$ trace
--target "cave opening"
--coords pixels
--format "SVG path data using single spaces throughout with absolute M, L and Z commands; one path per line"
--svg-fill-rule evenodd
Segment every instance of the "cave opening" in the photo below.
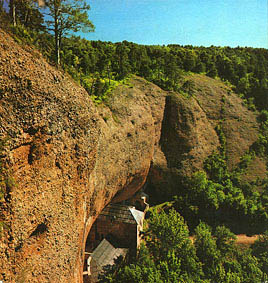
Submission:
M 134 197 L 121 203 L 109 203 L 103 210 L 93 224 L 86 240 L 83 271 L 83 283 L 94 282 L 98 282 L 100 277 L 112 268 L 116 264 L 127 257 L 129 255 L 135 254 L 140 245 L 145 214 L 149 206 L 147 202 L 148 196 L 142 192 L 138 192 Z

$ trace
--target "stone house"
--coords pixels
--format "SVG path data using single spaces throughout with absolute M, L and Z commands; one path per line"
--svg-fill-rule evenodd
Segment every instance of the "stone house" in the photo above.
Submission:
M 84 276 L 84 283 L 91 282 L 89 283 L 98 282 L 99 278 L 100 275 L 107 270 L 108 270 L 114 265 L 116 260 L 121 258 L 121 260 L 125 258 L 128 252 L 128 248 L 118 248 L 114 247 L 111 243 L 104 238 L 92 253 L 87 255 L 86 259 L 85 264 L 86 262 L 85 271 L 83 272 Z
M 113 265 L 115 260 L 120 256 L 124 258 L 127 253 L 135 253 L 140 245 L 141 239 L 141 235 L 145 213 L 144 211 L 138 210 L 133 206 L 122 204 L 115 204 L 111 203 L 106 206 L 94 223 L 88 236 L 85 249 L 84 282 L 98 282 L 98 277 L 105 269 L 105 267 Z
M 135 250 L 139 247 L 140 243 L 140 232 L 142 231 L 144 216 L 145 213 L 136 209 L 135 207 L 121 204 L 114 204 L 110 203 L 101 213 L 94 223 L 87 239 L 86 246 L 86 252 L 92 252 L 104 238 L 110 241 L 114 246 L 127 248 L 130 249 Z

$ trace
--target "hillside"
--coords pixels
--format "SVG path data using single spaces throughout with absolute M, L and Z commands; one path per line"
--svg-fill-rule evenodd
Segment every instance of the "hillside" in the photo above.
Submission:
M 82 271 L 85 241 L 95 219 L 105 206 L 112 201 L 116 202 L 127 199 L 143 186 L 145 182 L 156 190 L 155 194 L 162 190 L 173 190 L 181 177 L 202 169 L 204 160 L 220 147 L 220 139 L 215 127 L 221 123 L 226 139 L 226 152 L 230 169 L 235 167 L 241 157 L 258 138 L 258 127 L 255 114 L 247 109 L 240 98 L 221 82 L 202 75 L 193 75 L 188 78 L 192 83 L 187 95 L 181 93 L 167 92 L 139 77 L 133 76 L 127 85 L 119 85 L 108 98 L 106 102 L 97 106 L 92 102 L 88 93 L 67 75 L 50 66 L 38 52 L 28 47 L 22 48 L 8 35 L 0 29 L 0 129 L 1 139 L 8 138 L 1 155 L 7 170 L 5 174 L 4 196 L 1 200 L 1 221 L 4 223 L 0 245 L 0 280 L 7 282 L 82 282 Z M 248 173 L 247 178 L 251 180 L 266 175 L 265 161 L 258 157 L 253 170 Z

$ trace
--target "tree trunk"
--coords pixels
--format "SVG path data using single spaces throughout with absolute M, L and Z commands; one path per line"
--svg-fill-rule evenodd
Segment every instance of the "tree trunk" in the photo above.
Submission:
M 108 65 L 107 71 L 108 71 L 109 85 L 110 87 L 110 79 L 111 81 L 110 72 L 110 65 Z
M 15 0 L 10 0 L 10 11 L 9 11 L 11 19 L 12 19 L 12 23 L 15 28 L 16 24 L 16 7 Z
M 55 47 L 56 63 L 58 67 L 60 64 L 60 51 L 59 36 L 58 31 L 55 30 Z
M 25 12 L 24 21 L 24 25 L 27 26 L 29 17 L 29 10 L 31 10 L 27 7 Z
M 4 0 L 0 0 L 0 12 L 3 12 L 4 8 L 3 10 Z
M 55 49 L 56 63 L 58 67 L 60 64 L 60 42 L 59 25 L 59 6 L 57 0 L 55 1 L 54 18 L 54 31 Z

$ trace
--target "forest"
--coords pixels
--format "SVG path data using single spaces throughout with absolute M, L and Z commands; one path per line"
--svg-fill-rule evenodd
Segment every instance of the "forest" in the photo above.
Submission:
M 173 92 L 186 92 L 191 86 L 185 78 L 187 74 L 196 73 L 205 75 L 222 81 L 243 99 L 246 106 L 257 114 L 259 125 L 259 139 L 242 158 L 238 166 L 234 170 L 229 170 L 226 163 L 226 139 L 220 125 L 217 130 L 221 145 L 219 151 L 214 153 L 204 161 L 204 171 L 196 172 L 190 177 L 181 178 L 180 190 L 175 192 L 167 192 L 163 195 L 155 195 L 153 201 L 155 205 L 150 211 L 144 235 L 144 242 L 137 256 L 121 264 L 120 270 L 113 270 L 102 279 L 103 282 L 246 282 L 265 282 L 268 278 L 268 178 L 247 182 L 241 181 L 241 177 L 252 160 L 256 156 L 267 158 L 268 151 L 268 49 L 245 47 L 204 47 L 173 45 L 162 46 L 158 45 L 147 46 L 125 41 L 116 43 L 97 41 L 91 41 L 75 36 L 73 32 L 79 31 L 81 24 L 93 32 L 94 26 L 82 12 L 90 8 L 81 0 L 79 22 L 72 21 L 70 11 L 67 25 L 56 26 L 46 19 L 40 7 L 34 3 L 26 2 L 18 2 L 10 1 L 8 12 L 4 7 L 3 2 L 0 3 L 1 27 L 8 31 L 21 46 L 26 44 L 38 49 L 49 62 L 66 72 L 79 84 L 85 88 L 88 94 L 97 105 L 105 104 L 115 87 L 126 82 L 133 75 L 140 76 L 165 90 Z M 259 234 L 258 240 L 250 247 L 240 247 L 235 244 L 236 233 Z M 48 1 L 50 14 L 57 10 L 52 1 Z M 169 205 L 160 205 L 167 200 Z
M 268 50 L 263 48 L 239 47 L 234 48 L 213 46 L 203 47 L 173 45 L 161 46 L 147 46 L 125 41 L 116 43 L 85 40 L 73 34 L 84 27 L 88 31 L 94 31 L 94 26 L 85 16 L 83 11 L 74 17 L 75 11 L 63 12 L 61 16 L 65 20 L 58 28 L 52 24 L 53 18 L 45 19 L 46 13 L 35 4 L 21 1 L 16 7 L 16 20 L 11 19 L 10 12 L 8 14 L 0 4 L 2 26 L 10 29 L 19 42 L 26 43 L 36 46 L 51 63 L 58 64 L 79 83 L 84 86 L 91 96 L 96 96 L 97 100 L 104 101 L 108 88 L 132 74 L 140 76 L 166 90 L 178 91 L 183 85 L 183 75 L 187 72 L 200 73 L 215 78 L 219 78 L 232 86 L 235 92 L 247 100 L 249 107 L 255 107 L 259 110 L 268 110 L 268 100 L 267 96 Z M 80 10 L 86 10 L 90 7 L 84 5 L 84 1 L 80 0 Z M 50 17 L 56 9 L 49 4 L 49 13 Z M 69 7 L 66 3 L 65 10 Z

